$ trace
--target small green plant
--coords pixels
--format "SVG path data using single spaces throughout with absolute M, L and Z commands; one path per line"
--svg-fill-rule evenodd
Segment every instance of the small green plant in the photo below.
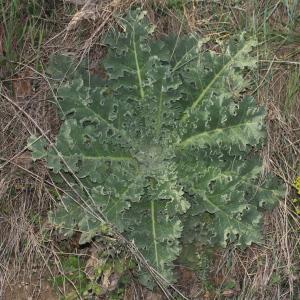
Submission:
M 256 59 L 249 55 L 257 43 L 254 39 L 246 39 L 244 34 L 230 41 L 221 53 L 201 50 L 202 41 L 196 36 L 169 37 L 159 40 L 153 38 L 154 27 L 145 20 L 144 12 L 133 11 L 121 23 L 122 32 L 112 31 L 104 41 L 109 51 L 102 63 L 108 76 L 105 80 L 88 73 L 83 63 L 77 69 L 71 59 L 65 56 L 53 57 L 48 70 L 53 78 L 66 81 L 58 88 L 59 104 L 63 124 L 54 144 L 50 144 L 43 138 L 30 137 L 29 144 L 34 159 L 45 159 L 53 174 L 61 174 L 69 183 L 70 191 L 64 196 L 61 206 L 50 214 L 50 220 L 67 236 L 72 236 L 74 229 L 82 231 L 80 243 L 85 244 L 98 235 L 102 220 L 111 224 L 137 246 L 152 267 L 168 280 L 174 280 L 173 263 L 181 254 L 182 245 L 185 249 L 195 249 L 190 246 L 198 244 L 224 247 L 228 244 L 244 247 L 261 242 L 260 227 L 263 209 L 273 207 L 282 195 L 275 177 L 262 175 L 262 164 L 258 152 L 264 140 L 264 109 L 256 106 L 254 98 L 244 95 L 251 82 L 245 78 L 245 72 L 256 68 Z M 142 283 L 150 285 L 149 276 L 141 272 L 140 277 Z M 197 255 L 196 251 L 187 255 Z
M 294 183 L 294 187 L 296 190 L 299 196 L 300 194 L 300 176 L 299 176 L 295 179 Z
M 63 273 L 59 275 L 53 276 L 53 286 L 58 289 L 61 288 L 70 282 L 72 282 L 76 287 L 77 291 L 72 291 L 67 293 L 63 299 L 76 299 L 77 294 L 81 295 L 88 289 L 89 281 L 85 275 L 84 270 L 85 266 L 84 261 L 79 257 L 75 255 L 70 255 L 61 258 L 61 266 Z
M 108 249 L 101 251 L 90 258 L 87 261 L 84 256 L 72 255 L 65 255 L 60 259 L 61 265 L 61 274 L 54 276 L 53 281 L 53 286 L 59 291 L 63 291 L 65 286 L 68 286 L 62 299 L 67 300 L 78 299 L 78 295 L 83 299 L 89 299 L 95 297 L 105 296 L 109 299 L 123 299 L 124 292 L 128 282 L 128 271 L 136 267 L 132 260 L 128 258 L 124 255 L 124 251 L 117 254 L 116 250 Z
M 295 211 L 297 215 L 300 215 L 300 201 L 299 197 L 298 197 L 294 199 L 293 202 L 295 206 Z M 298 176 L 295 180 L 293 186 L 296 190 L 297 193 L 300 197 L 300 176 Z

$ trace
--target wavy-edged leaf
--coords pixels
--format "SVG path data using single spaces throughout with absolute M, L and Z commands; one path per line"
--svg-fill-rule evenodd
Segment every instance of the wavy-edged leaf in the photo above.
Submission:
M 256 61 L 250 54 L 257 41 L 252 39 L 246 40 L 244 34 L 230 42 L 222 53 L 201 50 L 204 41 L 195 36 L 172 37 L 156 41 L 152 35 L 154 27 L 146 21 L 144 12 L 136 10 L 120 21 L 121 32 L 112 31 L 104 42 L 108 48 L 108 55 L 102 60 L 108 76 L 105 80 L 87 73 L 84 65 L 68 74 L 58 89 L 58 94 L 64 122 L 54 144 L 49 145 L 42 139 L 32 138 L 29 143 L 35 159 L 45 159 L 54 173 L 61 173 L 70 178 L 72 173 L 77 178 L 71 180 L 73 198 L 66 196 L 61 207 L 52 213 L 51 220 L 69 236 L 76 228 L 82 232 L 82 243 L 89 241 L 97 234 L 100 224 L 94 216 L 99 212 L 141 250 L 150 265 L 168 279 L 173 280 L 172 270 L 174 260 L 180 255 L 181 241 L 187 248 L 190 243 L 225 245 L 229 242 L 245 247 L 253 242 L 260 242 L 260 224 L 262 208 L 273 206 L 281 195 L 275 184 L 274 178 L 262 176 L 262 165 L 257 151 L 264 141 L 264 109 L 256 106 L 254 98 L 243 95 L 250 82 L 245 79 L 245 73 L 255 67 Z M 68 58 L 60 70 L 57 63 L 50 67 L 56 77 L 66 73 L 70 62 Z M 143 282 L 149 284 L 149 277 L 143 276 Z
M 258 145 L 263 139 L 265 134 L 262 129 L 264 120 L 264 110 L 256 106 L 253 98 L 247 97 L 238 103 L 234 103 L 231 99 L 227 99 L 222 96 L 212 97 L 210 101 L 203 104 L 200 108 L 195 111 L 199 112 L 191 118 L 188 126 L 183 127 L 182 134 L 182 139 L 178 146 L 182 151 L 186 151 L 185 148 L 199 148 L 215 146 L 222 148 L 230 149 L 232 153 L 238 153 L 241 151 L 245 151 L 248 145 Z

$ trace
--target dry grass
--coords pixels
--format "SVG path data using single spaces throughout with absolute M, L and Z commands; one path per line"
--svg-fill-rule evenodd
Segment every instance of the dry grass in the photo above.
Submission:
M 73 4 L 61 3 L 57 7 L 57 24 L 44 40 L 41 50 L 42 54 L 42 62 L 46 62 L 49 55 L 56 52 L 70 52 L 79 59 L 87 56 L 91 62 L 91 67 L 103 54 L 101 38 L 115 22 L 116 17 L 136 4 L 148 10 L 149 19 L 157 25 L 160 34 L 166 34 L 170 32 L 181 33 L 195 31 L 204 36 L 209 36 L 213 44 L 219 40 L 225 40 L 233 34 L 246 29 L 256 33 L 263 45 L 259 50 L 258 55 L 260 62 L 257 78 L 258 84 L 257 91 L 259 103 L 266 106 L 268 111 L 267 125 L 268 141 L 263 153 L 266 170 L 271 170 L 284 180 L 286 188 L 286 195 L 279 207 L 265 217 L 265 242 L 263 246 L 252 246 L 246 251 L 230 249 L 223 252 L 216 263 L 215 276 L 223 279 L 219 282 L 219 293 L 206 294 L 207 299 L 221 299 L 225 295 L 222 285 L 229 279 L 235 280 L 237 287 L 233 294 L 236 299 L 296 299 L 299 295 L 300 252 L 299 241 L 299 217 L 294 214 L 292 183 L 296 175 L 300 173 L 299 159 L 300 155 L 300 97 L 297 89 L 299 69 L 299 43 L 294 34 L 298 28 L 287 29 L 291 14 L 288 8 L 276 1 L 241 1 L 241 4 L 233 5 L 234 1 L 189 1 L 188 5 L 171 7 L 170 1 L 116 0 L 107 0 L 99 2 L 88 1 L 87 5 L 74 6 Z M 32 164 L 26 149 L 26 138 L 40 129 L 52 140 L 60 125 L 49 99 L 52 93 L 48 80 L 43 74 L 43 70 L 35 68 L 34 51 L 29 51 L 21 59 L 15 71 L 6 78 L 4 82 L 6 88 L 2 88 L 0 103 L 0 142 L 2 146 L 0 152 L 0 222 L 1 226 L 0 241 L 0 297 L 4 283 L 10 282 L 17 273 L 25 268 L 30 275 L 33 269 L 50 267 L 49 260 L 58 257 L 50 236 L 45 236 L 44 230 L 46 213 L 53 203 L 50 186 L 46 183 L 48 175 L 44 165 Z M 13 105 L 8 99 L 12 100 L 17 106 Z
M 272 171 L 282 179 L 286 188 L 285 197 L 274 211 L 265 216 L 264 228 L 265 241 L 262 246 L 252 246 L 246 251 L 226 251 L 220 259 L 218 265 L 218 271 L 222 278 L 234 279 L 239 287 L 239 291 L 236 296 L 237 299 L 298 299 L 300 292 L 299 286 L 300 260 L 299 234 L 300 222 L 299 216 L 295 215 L 295 209 L 292 202 L 294 195 L 292 183 L 300 171 L 299 159 L 300 155 L 300 96 L 298 87 L 299 81 L 295 84 L 292 77 L 294 73 L 298 74 L 299 62 L 299 42 L 293 38 L 293 31 L 300 30 L 295 28 L 291 32 L 287 33 L 286 25 L 288 20 L 286 7 L 275 3 L 270 9 L 271 12 L 265 25 L 272 26 L 264 34 L 257 32 L 258 37 L 264 46 L 258 51 L 260 66 L 258 76 L 258 101 L 268 109 L 267 124 L 268 139 L 263 152 L 263 157 L 266 171 Z M 257 13 L 264 8 L 266 1 L 260 1 L 260 10 L 257 6 Z M 279 30 L 281 37 L 272 35 Z
M 3 291 L 3 286 L 4 280 L 14 285 L 14 279 L 19 273 L 24 275 L 27 283 L 31 276 L 36 274 L 31 270 L 39 269 L 43 270 L 48 263 L 50 253 L 47 248 L 47 237 L 43 232 L 44 221 L 47 211 L 53 202 L 52 197 L 49 190 L 45 184 L 45 180 L 48 176 L 48 170 L 39 164 L 33 165 L 30 154 L 26 149 L 27 139 L 29 135 L 36 131 L 35 126 L 18 110 L 5 99 L 12 96 L 13 101 L 34 118 L 46 132 L 55 132 L 55 127 L 50 126 L 55 122 L 49 104 L 46 100 L 46 90 L 40 90 L 33 95 L 23 96 L 17 96 L 16 91 L 14 95 L 2 88 L 0 104 L 1 108 L 0 117 L 0 134 L 1 148 L 0 159 L 1 163 L 0 168 L 1 181 L 0 220 L 1 227 L 0 240 L 0 259 L 1 263 L 0 268 L 0 273 L 3 278 L 0 282 L 0 292 Z

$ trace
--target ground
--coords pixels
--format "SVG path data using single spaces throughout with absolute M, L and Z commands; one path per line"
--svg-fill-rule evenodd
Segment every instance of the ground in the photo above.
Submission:
M 185 0 L 115 0 L 93 1 L 65 0 L 40 1 L 36 0 L 0 0 L 0 203 L 0 298 L 8 299 L 88 299 L 90 273 L 100 261 L 95 258 L 95 249 L 119 255 L 119 249 L 107 247 L 115 244 L 107 241 L 82 247 L 78 243 L 78 235 L 65 241 L 48 222 L 47 214 L 59 201 L 59 193 L 43 161 L 33 162 L 27 146 L 27 139 L 30 135 L 44 132 L 52 141 L 61 125 L 53 99 L 55 95 L 46 71 L 49 57 L 56 53 L 67 53 L 79 61 L 87 57 L 90 62 L 90 72 L 105 77 L 104 71 L 98 68 L 96 62 L 106 54 L 100 40 L 120 17 L 132 7 L 139 6 L 148 11 L 148 17 L 158 28 L 157 37 L 171 33 L 180 34 L 193 32 L 210 38 L 209 48 L 217 49 L 220 41 L 226 42 L 232 35 L 247 31 L 258 38 L 259 46 L 257 50 L 258 68 L 256 76 L 256 89 L 252 92 L 256 97 L 258 103 L 267 109 L 267 143 L 262 152 L 265 170 L 273 172 L 284 182 L 285 196 L 277 207 L 272 212 L 265 214 L 264 226 L 265 246 L 253 245 L 246 250 L 228 249 L 214 252 L 207 281 L 199 280 L 194 273 L 179 267 L 177 271 L 180 278 L 177 287 L 190 299 L 296 299 L 300 298 L 299 196 L 293 186 L 295 180 L 300 174 L 300 98 L 299 90 L 300 68 L 300 2 L 296 0 L 207 1 Z M 151 293 L 139 285 L 129 268 L 124 271 L 126 284 L 121 283 L 120 274 L 112 268 L 112 262 L 102 257 L 101 266 L 104 270 L 96 285 L 103 289 L 98 299 L 160 299 L 167 297 L 158 289 Z

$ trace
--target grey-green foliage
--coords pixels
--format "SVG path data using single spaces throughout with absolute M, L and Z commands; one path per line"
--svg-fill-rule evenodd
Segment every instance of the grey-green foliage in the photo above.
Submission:
M 201 50 L 201 40 L 195 36 L 169 37 L 158 40 L 152 37 L 154 27 L 147 22 L 142 11 L 130 12 L 121 23 L 123 32 L 111 32 L 105 40 L 108 52 L 102 63 L 109 78 L 105 79 L 87 73 L 84 63 L 76 69 L 68 57 L 61 56 L 52 58 L 49 69 L 53 78 L 62 79 L 64 74 L 69 73 L 58 89 L 59 103 L 63 123 L 54 145 L 46 146 L 45 140 L 32 137 L 29 143 L 35 159 L 44 158 L 52 172 L 65 174 L 75 191 L 64 197 L 63 204 L 51 214 L 51 220 L 67 235 L 71 235 L 75 227 L 82 231 L 81 243 L 87 243 L 99 232 L 99 222 L 85 209 L 87 202 L 95 212 L 101 211 L 105 218 L 138 247 L 152 266 L 165 277 L 172 280 L 172 263 L 180 254 L 182 244 L 195 243 L 226 246 L 229 242 L 243 247 L 261 241 L 260 227 L 262 207 L 272 207 L 281 195 L 272 177 L 262 177 L 262 164 L 257 151 L 264 139 L 264 109 L 256 106 L 254 98 L 242 95 L 250 83 L 244 78 L 245 71 L 255 68 L 256 60 L 250 54 L 257 43 L 252 39 L 246 40 L 244 35 L 232 40 L 222 53 Z M 71 172 L 82 184 L 70 177 Z

